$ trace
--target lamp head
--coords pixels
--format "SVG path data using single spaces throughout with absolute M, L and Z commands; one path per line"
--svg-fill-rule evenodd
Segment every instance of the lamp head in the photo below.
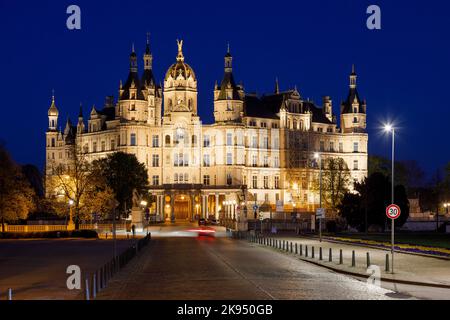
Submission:
M 392 125 L 390 124 L 385 124 L 384 126 L 384 130 L 387 132 L 391 132 L 393 129 Z

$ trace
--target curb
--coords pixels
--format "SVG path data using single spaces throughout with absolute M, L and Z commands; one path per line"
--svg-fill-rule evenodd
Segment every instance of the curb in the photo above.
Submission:
M 286 251 L 289 255 L 299 260 L 313 264 L 322 267 L 340 274 L 343 274 L 355 277 L 361 278 L 367 278 L 368 276 L 367 274 L 363 274 L 339 269 L 308 259 L 302 257 L 297 255 L 293 255 Z M 380 277 L 380 281 L 402 284 L 437 288 L 450 289 L 450 285 L 431 283 L 420 282 L 405 280 Z M 276 249 L 269 246 L 262 245 L 258 243 L 254 243 L 254 244 L 264 248 Z M 281 253 L 285 251 L 279 250 L 273 250 Z M 251 243 L 253 242 L 248 242 Z
M 348 242 L 330 239 L 324 238 L 322 238 L 322 241 L 333 243 L 348 245 L 352 245 L 357 246 L 371 248 L 380 250 L 389 251 L 390 253 L 390 249 L 388 248 L 379 247 L 372 245 L 357 243 Z M 433 258 L 446 261 L 450 261 L 450 257 L 439 256 L 435 255 L 405 251 L 401 249 L 396 249 L 395 252 L 405 254 L 420 256 L 429 258 Z M 306 236 L 301 236 L 295 235 L 299 238 L 310 239 L 315 240 L 319 238 Z

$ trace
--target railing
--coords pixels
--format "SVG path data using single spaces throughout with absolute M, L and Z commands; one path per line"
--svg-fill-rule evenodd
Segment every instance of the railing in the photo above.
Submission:
M 60 231 L 67 231 L 67 225 L 9 225 L 5 224 L 5 232 L 37 232 Z M 80 230 L 97 230 L 100 232 L 112 232 L 113 227 L 113 223 L 102 224 L 80 224 L 79 227 Z M 123 223 L 116 223 L 116 230 L 123 230 L 128 227 L 128 225 L 125 227 Z M 0 226 L 0 232 L 1 230 L 1 224 Z

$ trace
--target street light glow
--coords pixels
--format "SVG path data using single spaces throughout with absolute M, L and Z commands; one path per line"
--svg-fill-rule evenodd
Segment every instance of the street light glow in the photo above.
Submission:
M 146 207 L 148 203 L 146 202 L 148 201 L 143 200 L 140 202 L 141 206 L 145 207 L 145 205 Z
M 314 153 L 314 158 L 317 159 L 319 158 L 319 153 L 317 152 Z
M 74 203 L 75 202 L 71 199 L 70 198 L 68 202 L 71 207 Z
M 393 128 L 391 124 L 385 124 L 384 126 L 384 130 L 387 132 L 391 132 Z

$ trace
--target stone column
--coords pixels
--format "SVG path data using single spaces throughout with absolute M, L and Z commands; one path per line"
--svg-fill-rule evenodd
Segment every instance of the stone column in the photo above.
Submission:
M 218 219 L 219 219 L 219 194 L 216 193 L 215 196 L 215 218 Z
M 206 218 L 206 196 L 204 195 L 202 195 L 201 210 L 202 208 L 202 217 L 205 218 Z

